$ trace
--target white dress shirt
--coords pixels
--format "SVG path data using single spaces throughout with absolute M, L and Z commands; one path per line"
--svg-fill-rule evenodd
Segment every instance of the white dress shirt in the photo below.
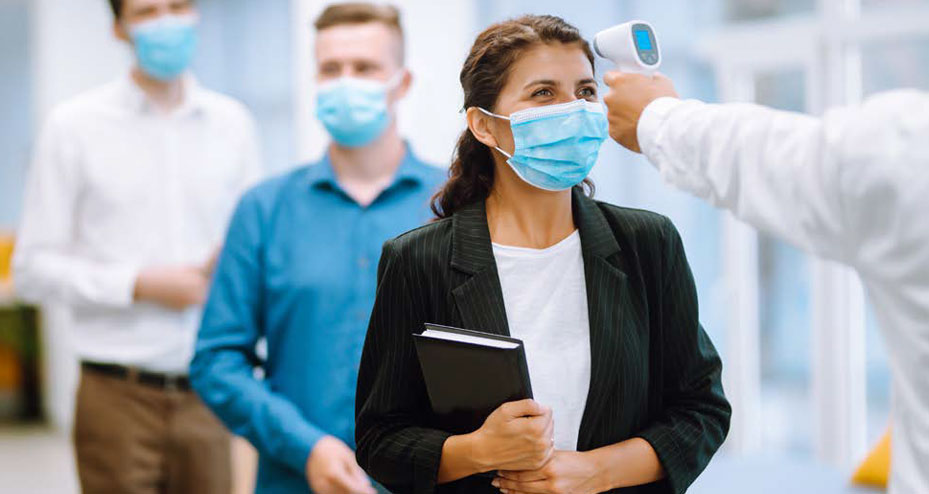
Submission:
M 575 452 L 588 394 L 591 372 L 590 330 L 583 258 L 579 233 L 575 230 L 571 235 L 553 246 L 543 249 L 535 249 L 492 244 L 501 286 L 510 335 L 523 341 L 534 399 L 541 404 L 550 407 L 553 413 L 555 449 Z
M 830 110 L 822 119 L 745 104 L 715 105 L 665 98 L 654 101 L 643 113 L 637 132 L 642 152 L 657 166 L 666 181 L 734 212 L 737 217 L 763 230 L 778 235 L 811 252 L 851 265 L 861 276 L 887 343 L 893 380 L 891 493 L 929 493 L 929 94 L 911 90 L 900 90 L 870 97 L 862 106 Z
M 70 309 L 77 354 L 81 359 L 135 366 L 156 372 L 185 373 L 191 356 L 199 317 L 199 307 L 177 312 L 154 304 L 133 302 L 134 283 L 141 269 L 151 266 L 204 264 L 221 242 L 230 212 L 242 190 L 260 175 L 259 154 L 254 123 L 245 106 L 227 97 L 200 87 L 192 77 L 185 78 L 183 105 L 168 114 L 155 109 L 128 75 L 81 95 L 53 110 L 38 141 L 28 181 L 23 214 L 14 259 L 14 281 L 20 297 L 35 302 L 61 301 Z

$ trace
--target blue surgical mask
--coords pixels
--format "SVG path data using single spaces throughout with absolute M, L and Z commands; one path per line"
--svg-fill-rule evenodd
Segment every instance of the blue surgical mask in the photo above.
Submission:
M 369 144 L 382 134 L 390 122 L 387 94 L 400 82 L 401 72 L 387 82 L 349 77 L 345 77 L 320 85 L 317 97 L 317 116 L 330 134 L 335 142 L 345 147 L 360 147 Z
M 197 41 L 196 27 L 197 21 L 195 16 L 189 15 L 184 16 L 166 15 L 152 20 L 143 22 L 131 27 L 130 33 L 139 66 L 143 72 L 156 79 L 164 81 L 174 80 L 188 68 L 192 60 Z
M 582 182 L 588 175 L 596 162 L 601 145 L 608 135 L 608 123 L 602 104 L 583 100 L 577 100 L 567 103 L 536 107 L 514 112 L 508 117 L 495 114 L 482 108 L 478 109 L 491 116 L 509 120 L 514 140 L 514 152 L 510 154 L 497 147 L 498 151 L 508 157 L 507 163 L 522 180 L 538 188 L 551 191 L 566 190 Z

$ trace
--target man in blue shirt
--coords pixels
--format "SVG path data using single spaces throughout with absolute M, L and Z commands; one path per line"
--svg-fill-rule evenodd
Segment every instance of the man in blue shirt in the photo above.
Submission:
M 269 180 L 248 191 L 239 204 L 231 222 L 204 314 L 191 371 L 192 384 L 204 401 L 233 432 L 249 439 L 259 452 L 258 493 L 297 492 L 371 494 L 375 489 L 355 461 L 353 449 L 355 385 L 362 346 L 376 290 L 376 270 L 383 241 L 429 221 L 428 199 L 444 178 L 444 170 L 420 163 L 397 133 L 395 103 L 406 94 L 412 78 L 403 67 L 403 39 L 396 8 L 363 4 L 343 4 L 328 7 L 317 20 L 318 116 L 334 140 L 321 161 Z M 267 359 L 261 363 L 255 346 L 263 337 L 267 344 Z M 265 378 L 254 376 L 259 365 Z

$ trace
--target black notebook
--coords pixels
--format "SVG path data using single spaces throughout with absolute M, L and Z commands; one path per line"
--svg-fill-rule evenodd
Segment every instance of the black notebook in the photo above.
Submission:
M 413 336 L 433 412 L 438 419 L 437 427 L 455 434 L 471 433 L 482 425 L 487 416 L 503 403 L 533 398 L 524 348 L 522 340 L 486 333 L 426 323 L 424 332 Z

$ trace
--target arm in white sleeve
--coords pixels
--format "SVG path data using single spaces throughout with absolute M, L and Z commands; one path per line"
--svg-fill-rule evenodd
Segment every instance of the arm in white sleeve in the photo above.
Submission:
M 925 173 L 919 170 L 929 152 L 929 94 L 909 89 L 875 95 L 858 107 L 840 108 L 829 111 L 822 119 L 746 104 L 715 105 L 669 98 L 658 99 L 645 109 L 638 125 L 638 141 L 643 152 L 658 169 L 666 181 L 709 201 L 713 205 L 731 210 L 738 218 L 814 253 L 867 269 L 906 252 L 886 246 L 888 238 L 903 241 L 912 236 L 912 222 L 901 216 L 918 210 L 926 190 Z
M 847 258 L 844 209 L 839 184 L 841 179 L 837 143 L 841 128 L 827 128 L 822 120 L 799 114 L 778 111 L 751 104 L 707 104 L 693 100 L 682 101 L 670 98 L 661 98 L 650 104 L 643 113 L 638 126 L 639 143 L 643 152 L 658 169 L 665 181 L 705 199 L 716 206 L 731 210 L 740 219 L 815 253 L 842 260 Z
M 140 268 L 130 263 L 104 262 L 74 254 L 72 246 L 75 238 L 74 225 L 82 179 L 78 166 L 78 151 L 71 135 L 53 114 L 40 137 L 28 178 L 22 219 L 17 238 L 13 262 L 15 288 L 19 296 L 29 301 L 44 302 L 54 299 L 75 305 L 124 307 L 132 304 L 135 281 Z

